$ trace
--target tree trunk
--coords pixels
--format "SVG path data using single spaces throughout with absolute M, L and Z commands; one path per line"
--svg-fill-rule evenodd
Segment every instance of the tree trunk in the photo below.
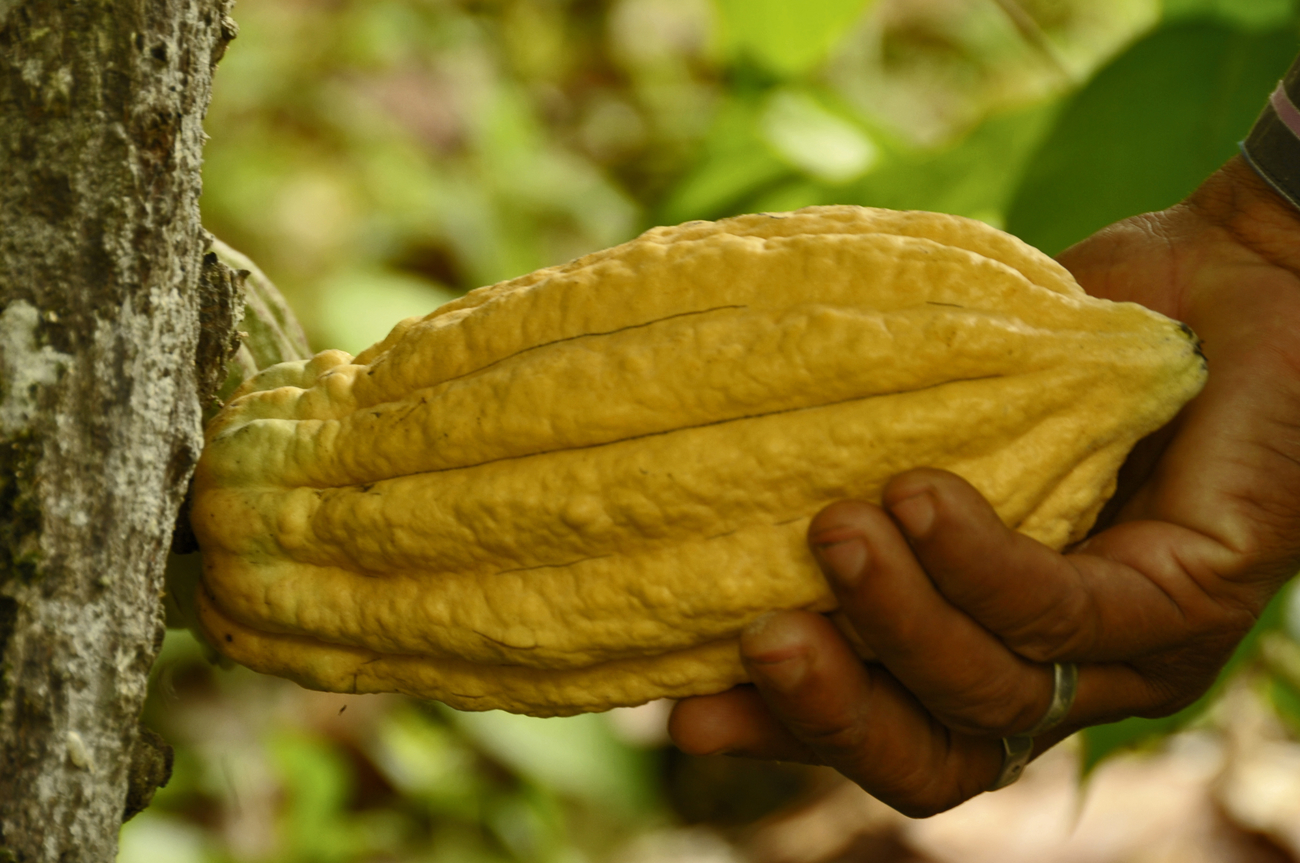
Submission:
M 209 101 L 212 70 L 234 32 L 226 0 L 0 0 L 0 861 L 112 861 L 123 816 L 142 807 L 170 770 L 168 747 L 137 726 L 149 671 L 162 637 L 162 575 L 173 523 L 201 443 L 200 399 L 213 385 L 231 340 L 234 287 L 211 256 L 203 268 L 205 241 L 198 214 L 203 115 Z

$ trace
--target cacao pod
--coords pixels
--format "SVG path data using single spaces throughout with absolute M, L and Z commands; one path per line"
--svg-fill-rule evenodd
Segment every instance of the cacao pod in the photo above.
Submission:
M 1113 488 L 1118 468 L 1135 441 L 1167 422 L 1204 384 L 1205 363 L 1188 328 L 1141 307 L 1089 298 L 1052 259 L 981 223 L 949 216 L 840 206 L 656 228 L 627 244 L 477 291 L 396 327 L 385 340 L 354 357 L 336 350 L 266 369 L 245 383 L 210 425 L 195 481 L 193 524 L 205 557 L 198 611 L 211 643 L 237 662 L 321 689 L 351 692 L 398 691 L 472 708 L 556 715 L 720 691 L 744 680 L 735 639 L 743 625 L 772 608 L 835 611 L 835 600 L 804 546 L 808 520 L 825 503 L 844 497 L 876 499 L 888 478 L 917 465 L 949 469 L 972 481 L 1009 525 L 1057 549 L 1083 538 Z
M 217 388 L 212 403 L 202 405 L 205 426 L 243 382 L 262 369 L 286 361 L 304 359 L 311 356 L 305 333 L 280 291 L 250 258 L 209 234 L 209 250 L 229 272 L 238 290 L 238 346 L 225 364 L 224 376 Z M 179 515 L 165 572 L 164 608 L 168 628 L 188 628 L 202 643 L 206 639 L 198 622 L 195 602 L 197 585 L 201 577 L 201 562 L 190 526 L 191 499 L 188 495 Z M 202 644 L 205 653 L 216 660 L 210 645 Z

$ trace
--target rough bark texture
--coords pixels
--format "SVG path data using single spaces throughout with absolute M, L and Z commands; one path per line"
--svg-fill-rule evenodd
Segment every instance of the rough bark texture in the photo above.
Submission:
M 123 816 L 143 806 L 170 769 L 166 745 L 137 727 L 148 673 L 162 635 L 162 574 L 173 523 L 201 442 L 199 397 L 214 357 L 225 358 L 235 308 L 231 280 L 217 272 L 199 282 L 205 242 L 198 215 L 203 116 L 209 99 L 212 70 L 234 32 L 226 0 L 0 0 L 0 861 L 112 861 Z

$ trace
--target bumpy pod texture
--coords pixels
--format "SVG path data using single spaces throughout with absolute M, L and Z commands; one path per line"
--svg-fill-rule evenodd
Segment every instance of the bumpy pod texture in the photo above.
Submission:
M 809 518 L 825 503 L 844 497 L 876 499 L 888 478 L 915 466 L 945 467 L 971 480 L 1008 524 L 1056 549 L 1083 537 L 1114 487 L 1116 471 L 1134 442 L 1168 421 L 1204 383 L 1205 367 L 1190 330 L 1140 306 L 1090 299 L 1052 259 L 981 223 L 938 214 L 827 207 L 655 229 L 625 245 L 477 291 L 426 316 L 401 322 L 386 339 L 354 358 L 338 350 L 269 368 L 245 383 L 211 425 L 196 477 L 193 522 L 205 556 L 199 613 L 212 644 L 239 663 L 320 689 L 354 692 L 400 691 L 461 707 L 557 715 L 723 690 L 745 679 L 734 639 L 744 624 L 772 608 L 835 609 L 834 599 L 803 544 Z

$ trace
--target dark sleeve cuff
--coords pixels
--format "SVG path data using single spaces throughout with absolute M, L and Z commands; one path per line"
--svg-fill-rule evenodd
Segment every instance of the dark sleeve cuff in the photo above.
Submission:
M 1255 171 L 1280 194 L 1300 210 L 1300 109 L 1296 108 L 1300 100 L 1300 58 L 1298 58 L 1274 91 L 1241 147 L 1242 155 Z

